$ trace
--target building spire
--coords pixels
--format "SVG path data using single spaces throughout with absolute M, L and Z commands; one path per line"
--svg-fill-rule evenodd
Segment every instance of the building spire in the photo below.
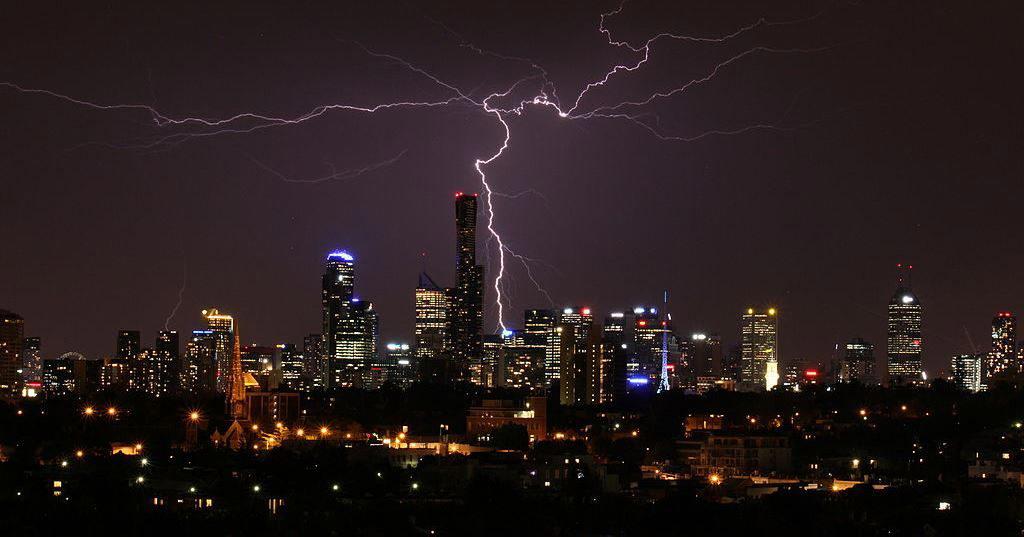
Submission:
M 234 339 L 233 352 L 231 364 L 231 378 L 229 398 L 229 404 L 232 418 L 237 419 L 244 419 L 246 414 L 245 393 L 245 378 L 241 368 L 240 339 L 236 324 L 234 332 Z

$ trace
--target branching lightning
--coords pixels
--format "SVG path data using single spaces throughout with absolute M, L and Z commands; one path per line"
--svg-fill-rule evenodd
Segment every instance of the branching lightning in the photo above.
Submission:
M 167 317 L 165 318 L 164 329 L 166 331 L 170 330 L 169 326 L 171 321 L 174 317 L 181 306 L 183 301 L 183 297 L 187 284 L 187 261 L 183 258 L 182 273 L 182 283 L 177 295 L 177 300 L 175 304 Z
M 690 135 L 666 133 L 643 119 L 656 116 L 644 108 L 656 102 L 678 96 L 717 77 L 722 70 L 746 58 L 762 54 L 806 54 L 826 51 L 829 47 L 805 48 L 776 48 L 760 45 L 750 47 L 719 62 L 703 75 L 674 86 L 635 99 L 601 105 L 584 110 L 584 103 L 592 100 L 596 91 L 649 64 L 656 44 L 665 41 L 713 45 L 722 44 L 764 28 L 807 23 L 821 16 L 822 12 L 800 19 L 772 22 L 763 17 L 721 36 L 693 36 L 662 32 L 636 44 L 615 38 L 606 24 L 608 19 L 621 14 L 626 6 L 624 1 L 615 9 L 600 15 L 597 29 L 608 45 L 638 55 L 635 60 L 613 66 L 593 80 L 583 85 L 569 107 L 563 107 L 547 70 L 530 58 L 496 53 L 474 45 L 440 22 L 432 21 L 460 41 L 460 45 L 479 55 L 528 65 L 534 74 L 517 80 L 502 91 L 496 91 L 481 99 L 432 73 L 398 56 L 374 51 L 356 43 L 370 57 L 392 62 L 428 80 L 452 95 L 445 99 L 421 101 L 409 100 L 363 105 L 341 103 L 317 105 L 297 116 L 287 117 L 245 111 L 225 118 L 173 117 L 145 104 L 104 104 L 77 98 L 51 90 L 26 87 L 12 82 L 0 82 L 0 86 L 27 95 L 41 95 L 99 111 L 145 112 L 155 127 L 166 132 L 158 136 L 113 147 L 143 149 L 166 149 L 191 140 L 217 136 L 247 134 L 270 128 L 298 125 L 324 116 L 330 112 L 350 112 L 372 114 L 394 109 L 446 107 L 456 105 L 471 107 L 495 120 L 502 138 L 495 150 L 475 159 L 473 165 L 484 192 L 487 232 L 498 245 L 497 268 L 493 281 L 498 328 L 503 331 L 507 328 L 504 316 L 506 296 L 503 292 L 503 280 L 507 275 L 505 254 L 521 262 L 529 279 L 550 302 L 555 302 L 534 276 L 530 266 L 535 260 L 513 251 L 498 231 L 494 198 L 517 197 L 533 190 L 510 196 L 494 190 L 486 169 L 506 153 L 512 142 L 511 118 L 522 115 L 527 106 L 550 108 L 561 118 L 568 120 L 621 120 L 638 126 L 660 140 L 690 142 L 713 136 L 736 135 L 757 130 L 790 130 L 804 126 L 758 123 L 731 129 L 714 129 Z M 284 181 L 294 183 L 315 183 L 356 177 L 392 164 L 403 157 L 405 150 L 392 159 L 311 179 L 291 179 L 250 156 L 254 163 Z M 512 95 L 531 83 L 537 84 L 524 98 Z M 177 305 L 166 321 L 167 326 L 177 309 Z

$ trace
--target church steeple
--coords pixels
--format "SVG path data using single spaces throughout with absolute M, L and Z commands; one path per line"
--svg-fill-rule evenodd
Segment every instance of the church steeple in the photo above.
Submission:
M 231 378 L 229 395 L 229 407 L 232 418 L 239 420 L 243 420 L 247 418 L 245 395 L 245 378 L 241 366 L 240 339 L 238 329 L 236 324 L 234 331 L 234 339 L 233 354 L 231 364 Z

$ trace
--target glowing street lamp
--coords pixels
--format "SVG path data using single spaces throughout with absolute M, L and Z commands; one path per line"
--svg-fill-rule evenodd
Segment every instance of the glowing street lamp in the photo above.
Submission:
M 91 406 L 86 406 L 83 411 L 86 416 L 90 416 L 94 414 L 95 409 Z
M 323 436 L 327 436 L 329 433 L 329 429 L 325 426 L 324 426 L 320 428 L 320 435 Z
M 107 408 L 107 412 L 108 416 L 115 416 L 117 413 L 117 409 L 112 406 Z

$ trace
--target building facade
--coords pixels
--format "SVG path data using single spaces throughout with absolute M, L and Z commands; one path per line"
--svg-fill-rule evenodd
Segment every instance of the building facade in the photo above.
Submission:
M 887 364 L 890 385 L 918 385 L 924 383 L 922 361 L 922 305 L 911 289 L 909 277 L 909 266 L 906 279 L 901 265 L 897 288 L 888 305 Z
M 992 321 L 991 340 L 991 349 L 986 358 L 983 373 L 985 383 L 994 376 L 1001 375 L 1014 374 L 1019 372 L 1019 365 L 1016 359 L 1016 317 L 1009 312 L 998 312 Z
M 778 336 L 778 310 L 773 307 L 764 309 L 748 308 L 743 312 L 741 326 L 741 370 L 740 389 L 747 391 L 763 391 L 768 388 L 768 381 L 767 376 L 773 367 L 777 376 L 778 372 L 779 353 Z
M 22 367 L 22 347 L 24 340 L 24 320 L 21 316 L 6 310 L 0 310 L 0 397 L 15 397 L 21 394 L 22 385 L 20 372 Z
M 448 372 L 453 379 L 464 379 L 468 372 L 468 365 L 474 359 L 480 356 L 482 348 L 483 309 L 484 287 L 484 266 L 476 264 L 476 234 L 478 203 L 478 196 L 474 194 L 466 194 L 459 192 L 455 198 L 456 247 L 456 286 L 447 291 L 449 301 L 447 335 L 449 342 L 451 365 Z

